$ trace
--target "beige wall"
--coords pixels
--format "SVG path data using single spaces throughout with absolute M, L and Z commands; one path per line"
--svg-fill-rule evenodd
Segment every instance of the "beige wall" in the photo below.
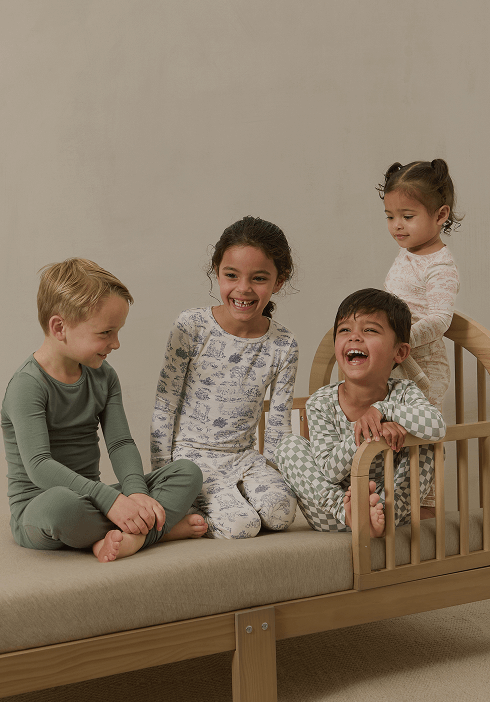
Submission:
M 296 395 L 306 394 L 309 368 L 317 343 L 332 322 L 339 301 L 349 293 L 364 286 L 380 286 L 398 248 L 387 233 L 382 206 L 374 187 L 391 162 L 446 157 L 457 188 L 460 208 L 466 215 L 462 229 L 449 241 L 460 268 L 462 286 L 457 307 L 490 328 L 490 309 L 486 287 L 490 246 L 488 233 L 489 89 L 488 0 L 343 0 L 1 0 L 0 5 L 0 117 L 2 204 L 0 209 L 2 358 L 0 385 L 3 390 L 15 368 L 43 341 L 36 319 L 37 270 L 45 264 L 75 255 L 91 258 L 118 275 L 137 299 L 122 335 L 122 348 L 110 358 L 122 380 L 127 411 L 135 438 L 148 464 L 148 431 L 155 385 L 170 324 L 182 308 L 211 304 L 204 271 L 208 250 L 228 224 L 250 213 L 273 221 L 283 228 L 297 253 L 299 293 L 281 298 L 276 317 L 296 333 L 302 350 Z

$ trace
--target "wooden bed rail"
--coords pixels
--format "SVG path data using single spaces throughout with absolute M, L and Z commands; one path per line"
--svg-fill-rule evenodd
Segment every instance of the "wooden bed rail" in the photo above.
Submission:
M 411 500 L 411 564 L 395 566 L 395 535 L 393 453 L 384 440 L 363 444 L 357 452 L 352 467 L 351 479 L 352 489 L 352 517 L 354 580 L 355 589 L 366 589 L 464 570 L 466 560 L 468 569 L 490 565 L 490 422 L 481 421 L 449 427 L 445 437 L 437 442 L 432 442 L 407 435 L 404 446 L 410 446 Z M 469 536 L 468 467 L 467 452 L 458 452 L 458 491 L 460 510 L 460 554 L 446 557 L 445 548 L 444 445 L 452 441 L 467 443 L 469 439 L 478 439 L 480 455 L 480 467 L 481 501 L 483 505 L 483 548 L 477 552 L 473 551 L 470 560 Z M 436 500 L 436 558 L 420 562 L 420 504 L 418 462 L 418 447 L 430 444 L 434 445 Z M 369 535 L 369 469 L 373 459 L 379 452 L 384 452 L 385 470 L 386 568 L 378 572 L 371 571 L 371 539 Z

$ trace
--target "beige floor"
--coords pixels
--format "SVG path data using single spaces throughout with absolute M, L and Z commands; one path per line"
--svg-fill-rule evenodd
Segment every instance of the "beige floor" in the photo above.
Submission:
M 487 702 L 490 698 L 490 600 L 482 602 L 330 632 L 279 642 L 277 650 L 279 702 L 411 702 L 417 700 L 436 702 Z M 231 654 L 220 654 L 143 671 L 35 693 L 6 698 L 6 702 L 225 702 L 231 702 Z

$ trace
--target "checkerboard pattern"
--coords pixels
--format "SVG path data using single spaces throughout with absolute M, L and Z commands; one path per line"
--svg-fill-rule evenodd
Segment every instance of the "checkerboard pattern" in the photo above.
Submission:
M 283 440 L 276 453 L 276 460 L 286 482 L 297 496 L 299 507 L 313 530 L 338 532 L 351 530 L 345 524 L 344 496 L 351 479 L 338 483 L 331 483 L 316 463 L 309 441 L 300 436 L 290 435 Z M 410 496 L 409 449 L 404 447 L 394 458 L 395 524 L 400 525 L 410 522 Z M 421 498 L 428 492 L 434 472 L 433 449 L 429 446 L 422 446 L 419 451 L 419 473 Z M 371 464 L 370 478 L 376 482 L 376 491 L 384 503 L 384 477 L 383 454 L 379 454 Z

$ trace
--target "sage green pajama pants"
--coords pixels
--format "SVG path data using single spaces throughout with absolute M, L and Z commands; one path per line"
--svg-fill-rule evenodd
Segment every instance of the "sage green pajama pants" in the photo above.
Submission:
M 11 517 L 11 530 L 16 542 L 23 547 L 44 550 L 56 550 L 67 546 L 80 549 L 91 547 L 96 541 L 104 538 L 108 531 L 117 527 L 93 503 L 90 497 L 83 496 L 65 487 L 53 487 L 32 498 L 18 518 Z M 166 520 L 162 530 L 158 531 L 153 527 L 146 536 L 143 548 L 155 543 L 186 515 L 189 508 L 201 489 L 202 483 L 202 472 L 192 461 L 178 460 L 144 476 L 150 495 L 162 505 L 166 514 Z M 111 486 L 122 492 L 120 484 Z

